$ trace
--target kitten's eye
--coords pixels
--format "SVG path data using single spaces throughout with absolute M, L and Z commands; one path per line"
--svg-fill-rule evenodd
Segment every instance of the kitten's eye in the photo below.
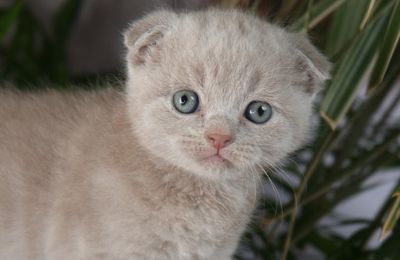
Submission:
M 180 90 L 173 95 L 173 104 L 176 110 L 180 112 L 185 114 L 189 114 L 195 112 L 197 109 L 199 104 L 199 100 L 198 95 L 194 92 L 190 90 Z
M 252 122 L 257 124 L 261 124 L 266 122 L 271 118 L 272 114 L 272 108 L 268 103 L 261 101 L 253 101 L 251 102 L 250 102 L 245 111 L 245 117 Z

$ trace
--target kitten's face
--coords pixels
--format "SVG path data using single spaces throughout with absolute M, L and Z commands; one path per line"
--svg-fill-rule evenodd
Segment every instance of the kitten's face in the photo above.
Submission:
M 214 11 L 179 15 L 167 13 L 168 21 L 162 19 L 162 25 L 145 31 L 130 48 L 128 59 L 129 76 L 128 87 L 130 110 L 136 133 L 142 145 L 154 155 L 178 167 L 193 173 L 212 178 L 228 177 L 244 171 L 257 171 L 275 164 L 290 152 L 297 148 L 305 139 L 308 128 L 312 98 L 318 79 L 314 72 L 308 67 L 310 60 L 306 59 L 289 39 L 288 34 L 280 29 L 238 12 Z

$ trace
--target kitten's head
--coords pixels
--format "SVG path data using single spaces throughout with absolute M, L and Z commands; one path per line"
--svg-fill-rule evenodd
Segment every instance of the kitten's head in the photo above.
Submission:
M 305 141 L 308 131 L 313 97 L 329 73 L 329 63 L 303 36 L 289 33 L 284 30 L 243 12 L 231 10 L 226 11 L 213 9 L 205 11 L 179 14 L 167 11 L 156 12 L 133 24 L 126 34 L 128 78 L 127 87 L 129 108 L 136 135 L 141 143 L 150 153 L 174 165 L 190 172 L 211 178 L 218 178 L 273 165 L 298 147 Z

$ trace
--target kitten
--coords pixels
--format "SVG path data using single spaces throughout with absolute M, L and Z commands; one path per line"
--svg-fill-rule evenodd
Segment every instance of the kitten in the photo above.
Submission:
M 241 11 L 212 9 L 197 12 L 179 13 L 160 11 L 151 14 L 133 24 L 126 33 L 128 79 L 123 93 L 111 88 L 95 92 L 64 92 L 48 91 L 27 94 L 5 89 L 0 93 L 0 259 L 230 259 L 248 222 L 256 200 L 258 181 L 263 168 L 272 166 L 301 145 L 307 137 L 313 96 L 328 76 L 329 63 L 304 37 L 290 33 Z

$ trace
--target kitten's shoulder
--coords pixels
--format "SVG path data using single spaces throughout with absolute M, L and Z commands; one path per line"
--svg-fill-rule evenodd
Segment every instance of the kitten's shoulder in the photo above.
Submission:
M 95 90 L 58 90 L 46 88 L 39 90 L 20 90 L 9 86 L 4 87 L 0 87 L 0 112 L 7 113 L 13 112 L 18 113 L 36 113 L 44 113 L 47 109 L 49 113 L 55 113 L 59 112 L 64 114 L 69 111 L 79 110 L 95 106 L 106 108 L 116 101 L 123 99 L 123 92 L 114 87 L 107 87 L 103 89 Z

